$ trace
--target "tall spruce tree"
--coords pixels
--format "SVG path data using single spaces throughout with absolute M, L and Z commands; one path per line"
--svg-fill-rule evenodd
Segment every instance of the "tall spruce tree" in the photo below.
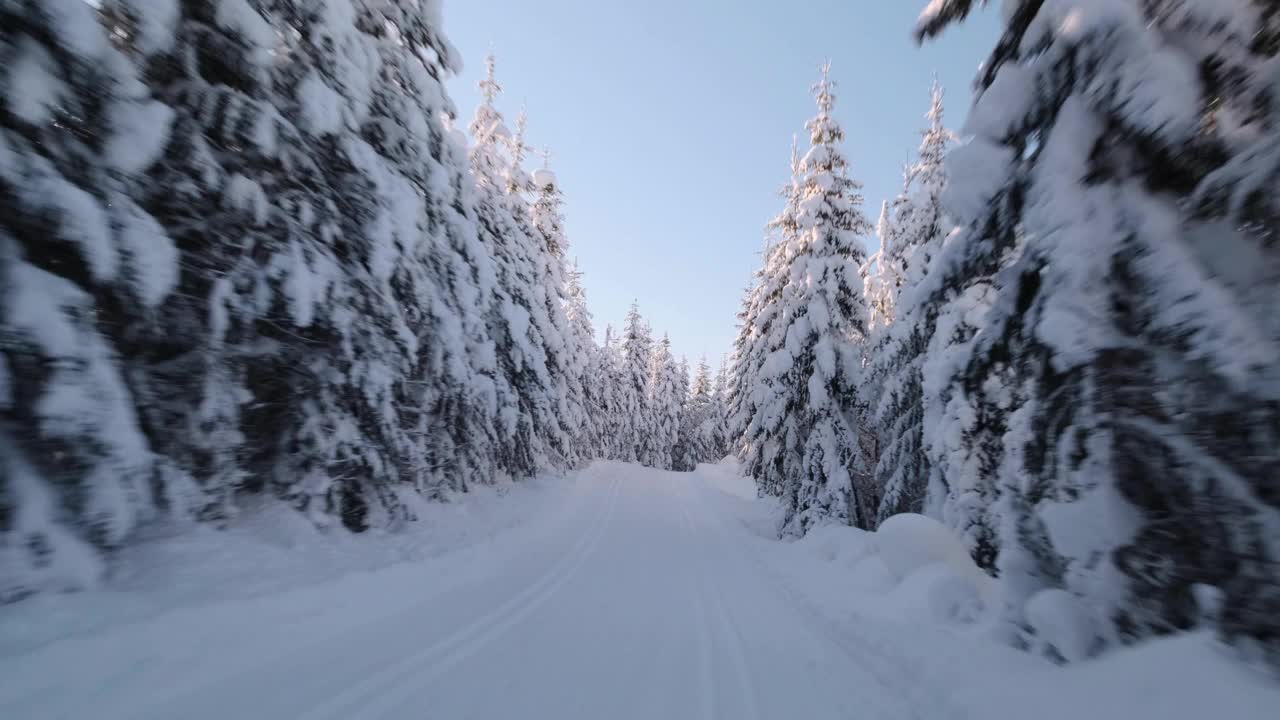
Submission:
M 776 419 L 759 412 L 769 390 L 764 381 L 774 323 L 781 309 L 780 300 L 789 278 L 791 260 L 799 242 L 800 158 L 796 141 L 793 137 L 790 159 L 791 179 L 780 191 L 784 201 L 783 210 L 768 224 L 763 266 L 754 274 L 754 281 L 745 298 L 734 350 L 732 392 L 728 409 L 730 430 L 747 473 L 754 478 L 760 495 L 781 496 L 785 486 L 780 451 L 798 438 L 791 427 L 772 425 Z
M 679 365 L 671 353 L 670 337 L 664 335 L 662 339 L 653 345 L 649 356 L 647 386 L 647 413 L 648 425 L 640 438 L 642 464 L 658 469 L 672 469 L 674 452 L 678 441 L 680 417 L 682 403 Z
M 589 316 L 587 335 L 582 334 L 582 329 L 572 327 L 568 316 L 570 271 L 567 262 L 568 242 L 564 232 L 563 197 L 555 174 L 549 169 L 550 153 L 544 150 L 544 166 L 532 173 L 532 185 L 536 196 L 532 206 L 533 224 L 543 242 L 534 253 L 540 267 L 538 274 L 545 313 L 548 369 L 559 404 L 557 411 L 564 445 L 562 453 L 568 466 L 577 467 L 591 452 L 578 441 L 590 432 L 585 428 L 588 421 L 583 383 L 592 343 L 589 332 Z
M 735 451 L 735 438 L 730 423 L 730 400 L 729 396 L 732 385 L 731 373 L 728 356 L 723 356 L 714 377 L 712 388 L 712 406 L 709 411 L 710 419 L 710 453 L 707 461 L 720 462 Z
M 627 462 L 644 462 L 647 444 L 652 434 L 652 415 L 649 390 L 649 369 L 653 347 L 650 329 L 638 312 L 638 303 L 633 302 L 625 319 L 618 351 L 619 372 L 618 399 L 619 446 L 615 458 Z
M 621 350 L 618 337 L 611 325 L 607 325 L 604 340 L 598 355 L 601 397 L 597 422 L 601 435 L 601 457 L 618 460 L 626 458 L 630 440 L 630 426 L 625 415 L 629 400 L 624 376 Z
M 875 498 L 858 498 L 853 485 L 853 475 L 865 472 L 867 463 L 859 438 L 863 412 L 856 398 L 857 376 L 862 365 L 868 315 L 860 273 L 867 256 L 861 239 L 873 229 L 861 210 L 860 184 L 848 176 L 848 164 L 839 146 L 845 134 L 832 116 L 835 100 L 828 64 L 822 68 L 822 80 L 813 87 L 820 113 L 807 124 L 811 146 L 800 162 L 794 238 L 783 255 L 787 268 L 786 283 L 774 305 L 778 314 L 766 336 L 768 353 L 758 381 L 762 395 L 752 422 L 766 443 L 779 449 L 764 461 L 769 473 L 777 474 L 787 510 L 783 533 L 802 534 L 819 522 L 839 522 L 868 527 L 873 520 L 866 515 Z M 762 467 L 752 468 L 766 477 Z
M 688 390 L 688 394 L 681 420 L 680 460 L 677 469 L 688 471 L 696 469 L 697 463 L 717 461 L 719 421 L 716 415 L 718 409 L 710 369 L 704 357 L 700 360 Z
M 568 325 L 567 342 L 576 349 L 575 361 L 578 374 L 577 383 L 580 394 L 580 420 L 572 439 L 581 462 L 609 456 L 605 435 L 608 425 L 607 416 L 612 394 L 610 386 L 613 371 L 604 354 L 604 350 L 596 345 L 592 318 L 581 281 L 582 275 L 576 262 L 566 270 L 565 289 L 565 312 Z
M 547 308 L 540 256 L 542 241 L 535 238 L 527 198 L 530 181 L 520 164 L 524 154 L 523 131 L 513 136 L 495 103 L 502 89 L 495 79 L 495 60 L 492 54 L 487 59 L 487 76 L 480 84 L 483 99 L 471 122 L 471 164 L 477 187 L 475 208 L 480 224 L 480 235 L 495 263 L 497 280 L 489 315 L 490 329 L 495 339 L 499 372 L 503 379 L 498 398 L 501 438 L 498 455 L 505 471 L 516 477 L 530 476 L 544 468 L 563 461 L 567 439 L 559 412 L 558 385 L 561 378 L 555 352 L 557 343 Z
M 908 166 L 903 193 L 882 214 L 876 272 L 872 279 L 881 323 L 874 328 L 868 371 L 861 388 L 868 404 L 871 425 L 875 428 L 880 451 L 873 482 L 884 491 L 878 511 L 879 521 L 899 512 L 922 512 L 932 467 L 923 449 L 924 407 L 921 370 L 928 341 L 928 311 L 915 293 L 950 227 L 941 207 L 941 197 L 947 186 L 944 160 L 953 136 L 943 125 L 943 91 L 935 81 L 926 129 L 915 162 Z
M 174 287 L 178 263 L 172 239 L 136 199 L 143 193 L 136 175 L 152 166 L 172 128 L 174 113 L 144 86 L 145 65 L 173 43 L 169 29 L 149 30 L 128 46 L 112 42 L 93 7 L 77 0 L 6 3 L 0 10 L 0 54 L 6 69 L 0 82 L 0 387 L 0 600 L 39 591 L 76 589 L 95 582 L 104 569 L 98 552 L 118 547 L 165 502 L 177 479 L 164 472 L 152 451 L 123 360 L 138 326 L 152 322 Z

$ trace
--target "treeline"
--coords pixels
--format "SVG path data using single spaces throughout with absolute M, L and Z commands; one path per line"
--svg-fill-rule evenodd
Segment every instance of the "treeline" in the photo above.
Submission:
M 560 188 L 549 168 L 527 173 L 523 120 L 510 131 L 496 105 L 500 90 L 491 70 L 467 139 L 454 125 L 456 113 L 441 83 L 459 61 L 442 33 L 438 4 L 399 0 L 101 0 L 19 0 L 0 4 L 0 324 L 0 599 L 86 586 L 105 573 L 107 558 L 149 520 L 175 516 L 225 524 L 250 495 L 278 497 L 323 526 L 396 528 L 413 519 L 412 499 L 579 465 L 598 457 L 617 457 L 677 468 L 724 453 L 715 389 L 704 363 L 693 382 L 634 312 L 621 339 L 597 347 L 578 273 L 568 264 Z
M 806 153 L 793 155 L 792 178 L 741 315 L 730 380 L 732 442 L 763 494 L 780 497 L 788 511 L 781 532 L 800 535 L 819 522 L 840 522 L 870 529 L 895 512 L 926 513 L 956 530 L 980 566 L 1005 580 L 1005 628 L 1014 644 L 1044 648 L 1043 622 L 1066 623 L 1073 640 L 1044 651 L 1071 660 L 1147 636 L 1206 626 L 1280 664 L 1280 327 L 1277 182 L 1280 178 L 1280 104 L 1273 70 L 1280 44 L 1280 13 L 1271 2 L 1052 2 L 1005 2 L 1003 33 L 976 81 L 976 98 L 960 141 L 943 126 L 942 93 L 935 88 L 927 127 L 898 197 L 886 204 L 874 233 L 840 147 L 843 134 L 832 116 L 833 92 L 824 74 Z M 976 2 L 946 0 L 930 4 L 917 31 L 923 40 L 965 17 Z

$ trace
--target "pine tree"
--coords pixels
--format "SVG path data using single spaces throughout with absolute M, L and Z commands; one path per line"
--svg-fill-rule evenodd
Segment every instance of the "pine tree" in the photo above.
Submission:
M 874 470 L 874 484 L 885 493 L 878 509 L 879 520 L 901 512 L 922 512 L 931 469 L 928 455 L 923 451 L 924 407 L 921 368 L 928 340 L 929 318 L 921 316 L 929 310 L 920 306 L 915 291 L 923 282 L 932 257 L 936 255 L 950 227 L 941 207 L 941 197 L 946 187 L 944 160 L 952 137 L 943 124 L 942 90 L 935 81 L 926 129 L 915 162 L 907 168 L 903 191 L 890 210 L 886 203 L 880 225 L 881 248 L 877 254 L 877 267 L 871 283 L 875 293 L 873 305 L 882 321 L 873 331 L 870 365 L 862 387 L 881 454 Z
M 1250 638 L 1261 649 L 1277 648 L 1280 593 L 1274 580 L 1278 511 L 1271 488 L 1278 468 L 1274 449 L 1280 434 L 1280 334 L 1264 309 L 1277 305 L 1279 282 L 1260 269 L 1275 263 L 1274 163 L 1276 100 L 1261 80 L 1280 47 L 1266 3 L 1121 2 L 1022 2 L 1006 14 L 1004 34 L 978 80 L 978 95 L 966 129 L 975 138 L 953 154 L 947 206 L 965 227 L 939 254 L 927 285 L 952 302 L 929 354 L 951 353 L 925 372 L 926 393 L 935 385 L 943 408 L 936 434 L 960 440 L 946 451 L 944 511 L 967 518 L 994 504 L 996 565 L 1014 590 L 1009 617 L 1019 631 L 1027 631 L 1021 601 L 1040 591 L 1068 591 L 1096 616 L 1097 624 L 1079 644 L 1088 648 L 1193 626 L 1202 615 L 1197 589 L 1208 585 L 1222 593 L 1219 626 L 1230 638 Z M 936 2 L 922 19 L 920 34 L 931 35 L 970 10 L 971 2 Z

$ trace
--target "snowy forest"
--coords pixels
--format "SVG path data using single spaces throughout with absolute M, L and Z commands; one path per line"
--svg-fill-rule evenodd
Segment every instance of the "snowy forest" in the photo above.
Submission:
M 526 169 L 531 152 L 521 116 L 510 125 L 498 107 L 501 90 L 491 56 L 484 100 L 463 132 L 441 84 L 453 61 L 435 9 L 402 2 L 330 2 L 314 13 L 294 3 L 109 0 L 96 10 L 80 0 L 7 4 L 3 11 L 7 76 L 3 138 L 3 327 L 0 519 L 3 598 L 92 585 L 111 552 L 157 514 L 181 512 L 215 524 L 231 518 L 247 493 L 276 496 L 320 524 L 338 523 L 355 532 L 413 521 L 405 493 L 425 495 L 569 469 L 601 457 L 681 470 L 726 454 L 720 400 L 724 378 L 699 361 L 694 374 L 633 307 L 616 334 L 610 327 L 600 345 L 562 225 L 565 202 L 551 168 Z
M 764 238 L 742 238 L 743 252 L 761 252 L 723 358 L 687 358 L 633 306 L 614 326 L 592 315 L 564 218 L 572 210 L 549 159 L 504 97 L 500 63 L 490 54 L 479 108 L 455 108 L 444 83 L 460 66 L 436 0 L 0 0 L 0 603 L 93 587 L 110 575 L 113 557 L 155 521 L 178 516 L 217 529 L 248 505 L 268 498 L 335 532 L 404 531 L 423 501 L 613 460 L 680 472 L 730 457 L 782 511 L 776 536 L 789 541 L 832 523 L 871 531 L 900 513 L 924 514 L 955 532 L 978 567 L 1005 586 L 1003 641 L 1071 662 L 1152 637 L 1209 626 L 1234 647 L 1280 668 L 1280 315 L 1280 5 L 1270 0 L 1004 0 L 1001 34 L 976 78 L 964 127 L 949 127 L 943 104 L 969 103 L 968 89 L 919 87 L 920 139 L 893 200 L 868 208 L 840 119 L 846 88 L 828 63 L 816 75 L 809 118 L 797 107 L 796 143 L 777 150 L 781 193 Z M 925 44 L 987 2 L 932 0 L 914 33 Z M 1043 648 L 1036 638 L 1068 617 L 1069 639 Z

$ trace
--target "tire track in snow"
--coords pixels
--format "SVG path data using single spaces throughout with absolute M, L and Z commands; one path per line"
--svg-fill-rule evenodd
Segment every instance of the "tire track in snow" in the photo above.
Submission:
M 346 720 L 352 717 L 381 717 L 395 709 L 432 679 L 470 657 L 502 635 L 547 601 L 574 576 L 588 557 L 594 552 L 612 519 L 620 491 L 621 479 L 615 476 L 608 491 L 607 507 L 567 554 L 539 579 L 493 610 L 465 624 L 442 639 L 363 678 L 298 716 L 298 720 Z
M 692 544 L 698 554 L 698 575 L 700 595 L 710 598 L 711 613 L 715 618 L 714 622 L 723 640 L 720 644 L 727 647 L 727 654 L 733 669 L 739 695 L 743 705 L 739 720 L 756 720 L 760 718 L 758 700 L 741 632 L 735 617 L 728 612 L 724 598 L 723 590 L 718 581 L 706 579 L 711 575 L 711 567 L 707 561 L 704 538 L 693 536 L 706 534 L 696 532 L 689 507 L 692 496 L 688 489 L 687 480 L 678 497 L 681 512 L 691 532 Z
M 697 645 L 700 698 L 700 712 L 703 720 L 715 720 L 717 716 L 717 690 L 713 664 L 713 649 L 715 642 L 708 605 L 705 575 L 705 565 L 692 518 L 682 497 L 676 488 L 676 478 L 672 474 L 670 493 L 675 499 L 688 544 L 696 556 L 695 562 L 690 565 L 692 583 L 695 593 L 695 600 L 698 641 Z
M 722 589 L 717 581 L 710 581 L 714 589 L 712 594 L 713 610 L 719 621 L 722 633 L 726 639 L 730 652 L 730 656 L 743 705 L 743 720 L 758 720 L 760 716 L 753 675 L 750 670 L 742 634 L 736 618 L 727 609 Z

